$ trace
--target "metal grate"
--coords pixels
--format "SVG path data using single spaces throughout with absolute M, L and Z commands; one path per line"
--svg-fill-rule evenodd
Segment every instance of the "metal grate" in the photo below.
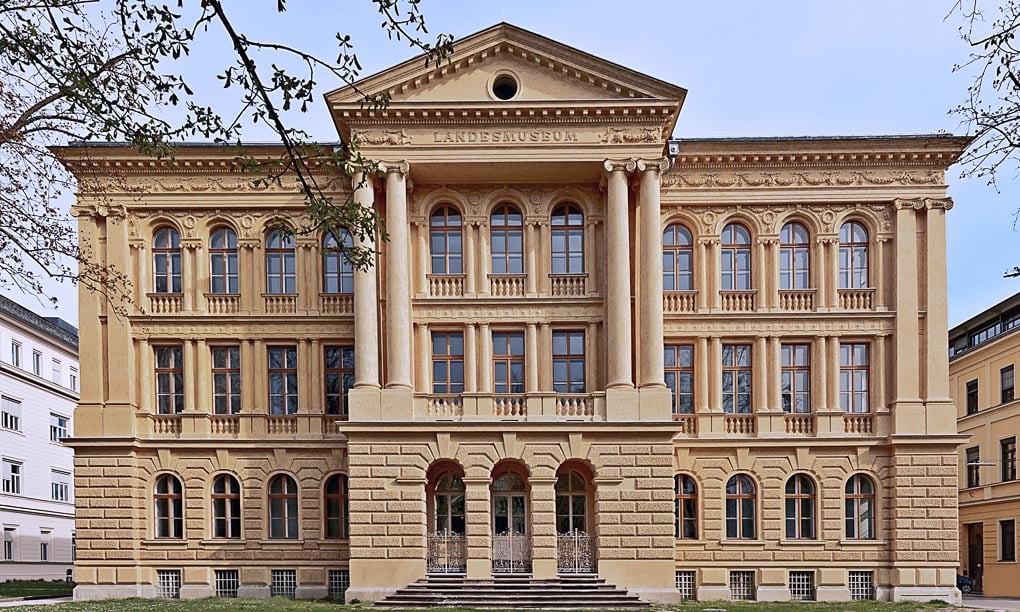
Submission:
M 271 589 L 270 593 L 271 597 L 278 597 L 295 598 L 296 588 L 296 570 L 272 570 L 271 575 Z
M 238 597 L 239 580 L 239 574 L 238 570 L 215 570 L 215 589 L 217 597 L 228 598 L 234 598 Z
M 809 601 L 815 599 L 814 571 L 791 571 L 789 575 L 789 587 L 792 600 L 802 600 Z
M 875 599 L 873 571 L 849 571 L 849 582 L 850 598 L 852 601 L 871 600 Z
M 157 595 L 159 598 L 172 599 L 180 599 L 181 577 L 181 570 L 157 570 Z
M 752 571 L 731 571 L 729 579 L 730 594 L 732 600 L 755 600 L 755 573 Z
M 345 593 L 350 585 L 350 574 L 349 570 L 329 570 L 328 575 L 328 594 L 329 598 L 343 601 L 345 597 Z
M 685 570 L 681 571 L 676 571 L 676 587 L 680 594 L 681 600 L 696 600 L 695 577 L 695 571 Z

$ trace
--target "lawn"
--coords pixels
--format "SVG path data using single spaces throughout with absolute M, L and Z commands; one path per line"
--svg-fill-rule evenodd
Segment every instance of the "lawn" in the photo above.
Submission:
M 30 581 L 6 581 L 0 582 L 0 598 L 35 596 L 70 596 L 73 588 L 73 584 L 62 581 L 53 581 L 34 580 Z

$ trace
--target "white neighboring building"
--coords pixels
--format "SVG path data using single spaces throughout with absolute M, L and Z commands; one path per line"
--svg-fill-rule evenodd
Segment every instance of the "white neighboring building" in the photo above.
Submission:
M 74 530 L 73 451 L 60 441 L 72 434 L 72 415 L 78 401 L 79 373 L 77 328 L 58 318 L 43 318 L 0 295 L 0 544 L 0 581 L 11 579 L 64 579 L 72 566 L 75 553 Z

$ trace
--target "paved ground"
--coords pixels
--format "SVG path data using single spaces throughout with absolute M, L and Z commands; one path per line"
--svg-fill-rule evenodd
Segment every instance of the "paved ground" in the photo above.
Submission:
M 0 608 L 8 607 L 25 606 L 50 605 L 60 603 L 64 603 L 72 601 L 72 598 L 68 597 L 63 597 L 59 598 L 43 599 L 38 600 L 20 601 L 5 601 L 7 602 L 0 601 Z
M 1020 610 L 1020 598 L 1006 598 L 986 597 L 979 595 L 963 595 L 963 604 L 968 607 L 989 610 Z

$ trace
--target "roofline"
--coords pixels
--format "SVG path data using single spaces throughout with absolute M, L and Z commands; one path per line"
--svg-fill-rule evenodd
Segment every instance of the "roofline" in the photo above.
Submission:
M 1018 292 L 987 308 L 974 315 L 950 329 L 948 333 L 949 339 L 963 332 L 971 329 L 989 316 L 996 313 L 1001 315 L 1002 311 L 1007 310 L 1015 306 L 1020 306 L 1020 292 Z
M 78 355 L 78 332 L 73 333 L 51 320 L 36 313 L 4 296 L 0 295 L 0 314 L 7 315 L 26 326 L 31 330 L 45 336 L 50 340 L 70 351 L 76 356 Z M 78 330 L 68 322 L 63 321 L 69 327 Z
M 774 136 L 722 137 L 699 137 L 689 138 L 671 137 L 668 142 L 680 144 L 691 143 L 710 143 L 714 142 L 727 143 L 757 142 L 770 143 L 795 142 L 830 141 L 870 141 L 893 140 L 915 141 L 928 140 L 949 140 L 970 142 L 974 137 L 969 135 L 963 136 L 946 133 L 915 133 L 913 134 L 876 134 L 854 135 L 826 135 L 814 136 L 808 135 Z

